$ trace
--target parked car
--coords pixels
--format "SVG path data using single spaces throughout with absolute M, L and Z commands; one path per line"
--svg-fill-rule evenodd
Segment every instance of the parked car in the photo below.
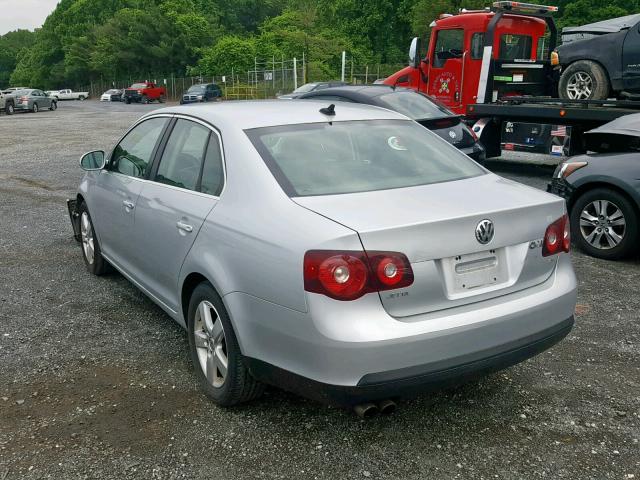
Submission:
M 122 100 L 123 90 L 119 89 L 109 89 L 101 95 L 100 101 L 103 102 L 121 102 Z
M 207 83 L 203 84 L 196 84 L 191 86 L 182 96 L 180 102 L 182 104 L 202 102 L 217 101 L 222 98 L 222 91 L 218 85 L 213 83 Z
M 565 198 L 570 212 L 572 234 L 575 241 L 582 250 L 595 257 L 607 259 L 620 259 L 632 253 L 640 251 L 640 237 L 638 223 L 640 219 L 640 114 L 631 114 L 616 119 L 585 134 L 588 149 L 591 153 L 570 158 L 558 166 L 547 190 Z
M 478 141 L 475 133 L 462 121 L 462 117 L 453 113 L 442 105 L 425 95 L 410 89 L 392 87 L 384 85 L 375 85 L 373 86 L 345 86 L 315 91 L 302 95 L 298 99 L 312 99 L 316 100 L 352 102 L 373 105 L 393 110 L 408 116 L 435 133 L 441 138 L 455 146 L 475 160 L 481 161 L 485 160 L 485 150 Z
M 124 99 L 125 103 L 129 104 L 133 102 L 138 103 L 143 103 L 145 104 L 153 101 L 157 101 L 160 103 L 164 103 L 166 99 L 166 88 L 162 86 L 158 86 L 151 82 L 141 82 L 139 83 L 135 83 L 124 91 Z
M 0 91 L 0 111 L 4 110 L 7 115 L 12 115 L 15 110 L 15 96 L 12 90 L 7 90 L 5 91 Z
M 331 109 L 323 102 L 284 102 L 275 100 L 164 108 L 141 117 L 110 152 L 93 151 L 80 158 L 86 172 L 76 196 L 67 203 L 87 270 L 99 276 L 114 266 L 188 331 L 190 355 L 203 390 L 218 404 L 228 406 L 258 397 L 265 382 L 339 405 L 355 405 L 363 416 L 394 405 L 390 399 L 457 382 L 515 364 L 546 349 L 562 339 L 572 329 L 577 283 L 569 254 L 569 234 L 565 203 L 561 198 L 496 176 L 403 115 L 371 106 L 342 103 Z
M 15 106 L 14 105 L 15 111 L 30 111 L 36 113 L 41 110 L 48 108 L 50 110 L 57 110 L 57 101 L 55 97 L 51 97 L 41 90 L 37 89 L 26 89 L 24 90 L 17 90 L 14 94 L 16 99 Z
M 6 89 L 5 92 L 14 92 L 18 90 L 25 90 L 30 88 L 28 87 L 10 87 Z
M 78 100 L 83 101 L 89 97 L 89 92 L 75 92 L 70 89 L 63 89 L 61 90 L 51 91 L 47 91 L 46 93 L 57 100 Z
M 638 74 L 640 62 L 640 13 L 576 27 L 565 27 L 562 32 L 563 44 L 557 48 L 556 60 L 562 70 L 558 88 L 560 97 L 566 99 L 606 99 L 612 96 L 622 96 L 624 92 L 640 98 L 640 78 Z
M 328 82 L 317 82 L 307 83 L 299 87 L 292 92 L 288 94 L 282 95 L 277 98 L 281 99 L 293 99 L 310 92 L 324 89 L 334 87 L 343 86 L 348 84 L 346 82 L 336 81 L 330 81 Z

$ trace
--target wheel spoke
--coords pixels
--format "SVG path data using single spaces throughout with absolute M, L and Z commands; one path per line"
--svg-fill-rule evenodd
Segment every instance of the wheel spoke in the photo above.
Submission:
M 196 348 L 206 348 L 207 346 L 207 339 L 208 339 L 207 335 L 204 331 L 200 331 L 194 332 L 194 336 L 195 344 Z
M 213 325 L 212 329 L 211 329 L 210 333 L 216 344 L 219 344 L 224 338 L 224 332 L 221 320 L 217 319 Z
M 200 316 L 200 318 L 203 322 L 204 326 L 209 334 L 212 335 L 213 325 L 213 320 L 211 314 L 211 310 L 207 302 L 201 302 L 198 308 Z
M 609 229 L 609 231 L 604 233 L 611 247 L 618 245 L 622 240 L 622 236 L 617 233 L 612 229 Z
M 213 385 L 216 381 L 216 362 L 214 354 L 212 350 L 208 350 L 207 353 L 206 366 L 206 370 L 205 374 L 208 381 Z

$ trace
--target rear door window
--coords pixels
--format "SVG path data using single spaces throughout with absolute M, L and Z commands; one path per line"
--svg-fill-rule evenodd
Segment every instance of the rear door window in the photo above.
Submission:
M 224 183 L 224 173 L 221 146 L 217 134 L 211 134 L 206 152 L 205 158 L 202 171 L 200 191 L 207 194 L 219 196 L 222 190 Z
M 168 140 L 160 161 L 154 180 L 157 182 L 196 191 L 205 152 L 209 141 L 210 130 L 202 125 L 188 120 L 178 119 Z

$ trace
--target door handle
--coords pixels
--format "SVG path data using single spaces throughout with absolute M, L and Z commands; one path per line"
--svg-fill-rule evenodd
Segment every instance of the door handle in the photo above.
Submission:
M 127 209 L 131 210 L 135 208 L 135 206 L 133 202 L 126 200 L 125 201 L 124 199 L 123 204 Z
M 187 233 L 191 233 L 193 231 L 193 227 L 192 226 L 187 224 L 180 221 L 178 221 L 176 225 L 178 229 L 183 231 Z

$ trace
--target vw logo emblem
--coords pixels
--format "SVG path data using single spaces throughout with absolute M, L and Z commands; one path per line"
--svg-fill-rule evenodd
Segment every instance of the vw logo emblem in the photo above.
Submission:
M 455 139 L 456 137 L 456 133 L 452 130 L 451 129 L 448 133 L 450 137 L 450 138 Z
M 487 244 L 493 239 L 494 235 L 494 225 L 492 221 L 487 219 L 484 219 L 477 224 L 475 231 L 475 236 L 477 240 L 480 244 Z

